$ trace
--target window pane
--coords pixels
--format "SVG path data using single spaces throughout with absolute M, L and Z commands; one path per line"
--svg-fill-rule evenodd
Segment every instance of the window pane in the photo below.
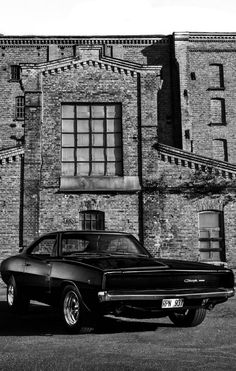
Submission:
M 62 118 L 74 118 L 74 106 L 72 105 L 62 105 Z
M 79 134 L 77 137 L 77 144 L 78 148 L 80 146 L 89 146 L 89 134 Z
M 81 149 L 77 149 L 77 161 L 84 161 L 88 162 L 89 160 L 89 148 L 79 148 Z
M 198 237 L 203 238 L 210 238 L 210 232 L 207 230 L 201 230 L 200 232 L 200 236 Z
M 89 174 L 89 163 L 79 163 L 78 161 L 77 166 L 77 175 L 81 175 L 88 176 Z
M 92 120 L 92 131 L 95 132 L 104 132 L 104 120 Z
M 121 130 L 121 121 L 117 119 L 110 119 L 108 120 L 107 121 L 107 132 L 120 132 Z
M 63 147 L 62 152 L 62 161 L 74 161 L 74 149 L 64 149 Z
M 104 153 L 104 149 L 102 148 L 93 148 L 92 151 L 92 161 L 105 161 Z
M 63 120 L 62 123 L 62 132 L 72 132 L 70 133 L 74 132 L 74 121 L 72 120 Z
M 199 222 L 200 228 L 219 227 L 219 213 L 217 212 L 208 212 L 204 213 L 200 213 L 200 217 Z
M 121 146 L 121 139 L 120 135 L 116 134 L 107 134 L 107 146 L 113 147 L 117 146 Z
M 74 174 L 75 168 L 74 163 L 67 163 L 63 162 L 62 165 L 62 175 L 74 176 Z
M 89 118 L 90 116 L 90 109 L 89 105 L 77 105 L 77 118 Z
M 108 105 L 107 108 L 107 117 L 110 118 L 120 118 L 121 116 L 121 105 L 117 105 L 119 104 L 115 105 Z
M 122 163 L 120 162 L 111 162 L 107 163 L 107 175 L 120 175 L 121 177 L 122 173 Z
M 209 260 L 210 258 L 210 252 L 206 251 L 201 251 L 200 254 L 201 260 Z
M 117 148 L 107 148 L 107 161 L 121 161 L 122 157 L 121 154 L 121 148 L 119 147 Z
M 211 259 L 216 261 L 220 261 L 220 251 L 215 251 L 211 252 Z
M 93 134 L 92 137 L 92 145 L 95 146 L 104 146 L 104 135 L 102 134 Z
M 89 131 L 89 120 L 77 120 L 77 130 L 78 134 L 80 132 L 84 132 L 88 133 Z
M 105 117 L 105 113 L 104 106 L 100 105 L 95 105 L 91 107 L 91 116 L 94 118 L 101 118 Z
M 104 164 L 103 162 L 101 163 L 92 163 L 92 174 L 90 175 L 105 175 L 105 171 Z
M 63 134 L 62 137 L 62 146 L 65 147 L 74 147 L 74 135 L 72 134 Z

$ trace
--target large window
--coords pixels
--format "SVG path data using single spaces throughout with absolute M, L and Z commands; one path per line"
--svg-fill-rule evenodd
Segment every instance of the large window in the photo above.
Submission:
M 121 121 L 122 119 L 121 104 L 62 104 L 62 175 L 75 176 L 114 176 L 112 175 L 122 176 L 122 129 Z
M 208 210 L 210 211 L 204 211 L 199 213 L 199 232 L 200 252 L 201 260 L 208 261 L 221 261 L 225 260 L 224 243 L 224 232 L 223 217 L 223 213 L 220 211 Z

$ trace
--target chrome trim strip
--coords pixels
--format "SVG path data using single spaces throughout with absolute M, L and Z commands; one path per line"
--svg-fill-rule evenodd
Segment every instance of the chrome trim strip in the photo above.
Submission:
M 114 293 L 106 291 L 102 291 L 98 292 L 98 297 L 100 302 L 120 301 L 129 300 L 159 300 L 167 298 L 182 298 L 186 297 L 190 299 L 195 298 L 206 298 L 219 297 L 219 298 L 223 297 L 227 298 L 233 296 L 235 292 L 234 289 L 223 289 L 225 290 L 214 291 L 195 293 L 166 293 L 160 294 L 156 293 L 148 294 L 142 293 L 138 294 L 126 293 Z

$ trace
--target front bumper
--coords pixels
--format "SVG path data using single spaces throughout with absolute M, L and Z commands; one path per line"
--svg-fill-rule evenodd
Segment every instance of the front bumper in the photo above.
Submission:
M 133 292 L 127 291 L 99 291 L 98 296 L 99 302 L 106 302 L 123 301 L 121 302 L 128 301 L 153 301 L 165 299 L 170 298 L 179 298 L 196 299 L 217 298 L 222 299 L 226 299 L 234 295 L 235 293 L 234 289 L 218 288 L 220 289 L 210 290 L 208 289 L 196 291 L 192 290 L 193 291 L 187 290 L 160 290 L 148 292 L 149 291 L 131 291 Z

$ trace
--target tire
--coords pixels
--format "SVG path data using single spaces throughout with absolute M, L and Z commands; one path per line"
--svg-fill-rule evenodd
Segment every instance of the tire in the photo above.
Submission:
M 6 292 L 7 300 L 7 304 L 10 311 L 14 313 L 23 313 L 27 312 L 29 305 L 30 301 L 21 291 L 17 285 L 14 277 L 12 276 L 11 276 L 7 284 L 7 294 Z
M 170 320 L 177 326 L 182 327 L 193 327 L 198 325 L 202 323 L 206 316 L 206 309 L 202 308 L 198 308 L 196 309 L 188 309 L 184 311 L 180 312 L 172 312 L 169 316 Z
M 84 310 L 80 294 L 78 290 L 75 286 L 71 285 L 67 285 L 63 290 L 61 297 L 61 302 L 60 307 L 63 323 L 68 332 L 73 333 L 77 333 L 81 330 L 84 314 Z

